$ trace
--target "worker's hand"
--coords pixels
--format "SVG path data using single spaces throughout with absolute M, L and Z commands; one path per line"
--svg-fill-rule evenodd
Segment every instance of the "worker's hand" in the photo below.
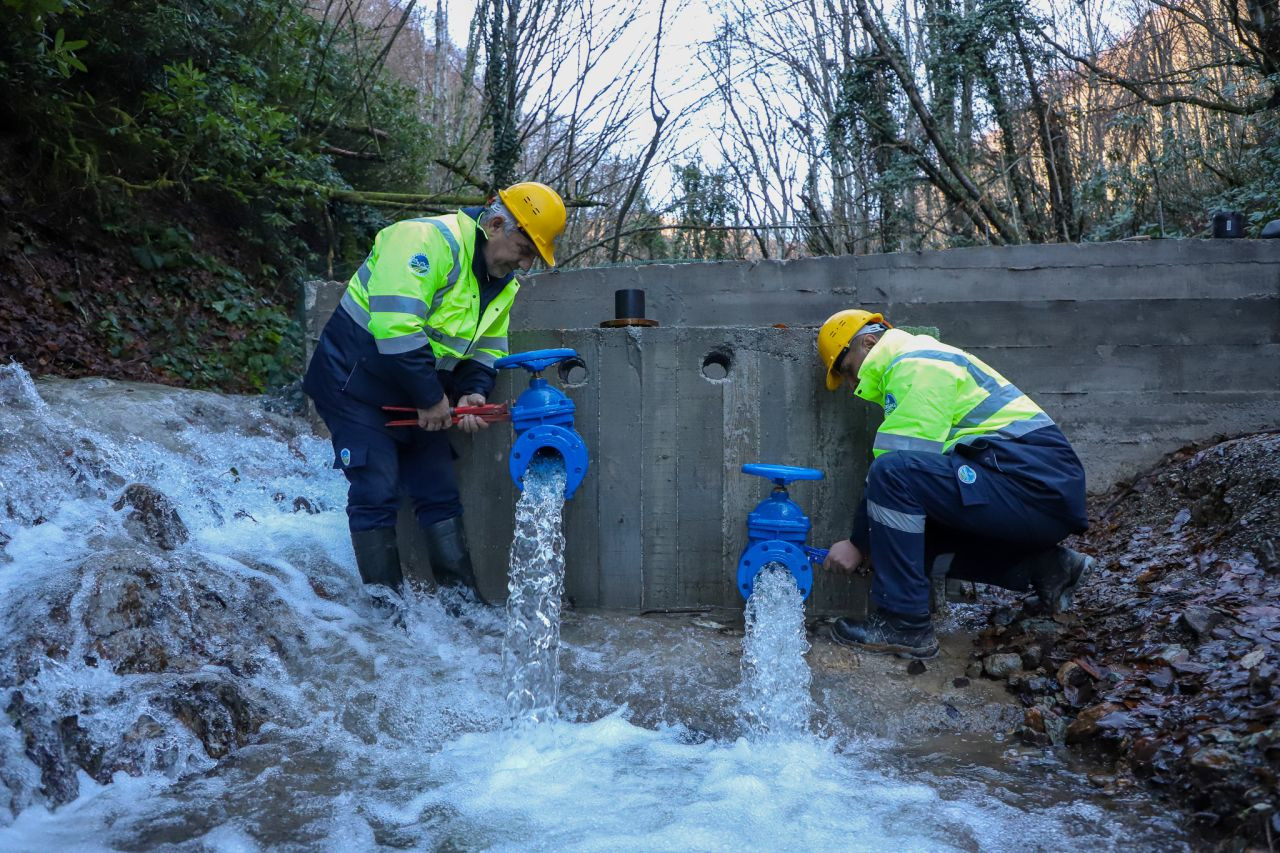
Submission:
M 843 573 L 860 573 L 864 563 L 864 556 L 861 552 L 850 540 L 846 539 L 832 544 L 823 566 L 825 570 Z
M 448 429 L 452 424 L 451 408 L 447 396 L 443 396 L 437 403 L 428 409 L 418 409 L 418 426 L 425 430 L 436 431 Z
M 463 432 L 474 433 L 481 429 L 489 429 L 490 423 L 475 415 L 465 415 L 460 417 L 457 425 Z M 475 393 L 461 396 L 457 403 L 458 407 L 480 406 L 486 404 L 486 397 L 481 394 Z

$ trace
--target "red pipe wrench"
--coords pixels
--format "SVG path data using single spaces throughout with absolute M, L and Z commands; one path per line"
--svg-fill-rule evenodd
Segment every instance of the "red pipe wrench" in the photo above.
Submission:
M 510 413 L 506 403 L 492 403 L 476 406 L 455 407 L 451 409 L 452 421 L 455 426 L 464 415 L 475 415 L 487 423 L 491 423 L 510 420 Z M 388 421 L 385 425 L 389 427 L 418 426 L 418 421 L 416 415 L 417 409 L 413 407 L 383 406 L 382 411 L 393 412 L 413 413 L 414 417 L 410 419 L 399 419 Z

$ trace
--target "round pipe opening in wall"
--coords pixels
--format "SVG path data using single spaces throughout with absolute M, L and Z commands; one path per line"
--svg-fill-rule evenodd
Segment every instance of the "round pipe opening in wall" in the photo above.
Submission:
M 561 361 L 558 366 L 558 374 L 561 384 L 566 387 L 580 387 L 586 384 L 589 377 L 589 372 L 583 359 L 575 356 Z
M 710 351 L 703 359 L 701 371 L 705 379 L 714 382 L 719 382 L 727 380 L 732 362 L 730 352 L 722 349 Z

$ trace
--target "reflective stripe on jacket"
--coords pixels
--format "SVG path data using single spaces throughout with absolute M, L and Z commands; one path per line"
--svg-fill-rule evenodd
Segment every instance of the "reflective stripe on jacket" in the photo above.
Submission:
M 887 330 L 868 354 L 859 371 L 855 394 L 885 408 L 885 418 L 876 436 L 873 451 L 876 456 L 899 449 L 949 454 L 957 444 L 971 444 L 980 440 L 1015 439 L 1034 430 L 1053 425 L 1052 419 L 1019 389 L 979 359 L 926 335 L 913 335 L 897 329 Z
M 472 269 L 477 223 L 462 212 L 435 217 L 406 220 L 392 224 L 378 233 L 372 252 L 350 280 L 341 305 L 355 322 L 371 333 L 379 353 L 389 355 L 405 353 L 430 345 L 438 370 L 450 370 L 467 358 L 489 367 L 508 353 L 509 312 L 520 286 L 514 277 L 491 301 L 480 316 L 480 288 Z

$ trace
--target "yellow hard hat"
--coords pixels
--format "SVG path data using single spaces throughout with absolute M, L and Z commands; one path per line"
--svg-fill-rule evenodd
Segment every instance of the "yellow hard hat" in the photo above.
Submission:
M 836 371 L 836 365 L 841 355 L 850 345 L 857 332 L 867 324 L 873 322 L 888 324 L 881 314 L 858 309 L 847 309 L 835 313 L 823 323 L 818 332 L 817 345 L 820 360 L 826 370 L 826 385 L 829 391 L 840 388 L 841 380 Z
M 536 246 L 539 253 L 548 266 L 555 266 L 554 242 L 563 230 L 566 222 L 566 208 L 560 195 L 546 185 L 538 182 L 522 182 L 497 191 L 501 200 Z

